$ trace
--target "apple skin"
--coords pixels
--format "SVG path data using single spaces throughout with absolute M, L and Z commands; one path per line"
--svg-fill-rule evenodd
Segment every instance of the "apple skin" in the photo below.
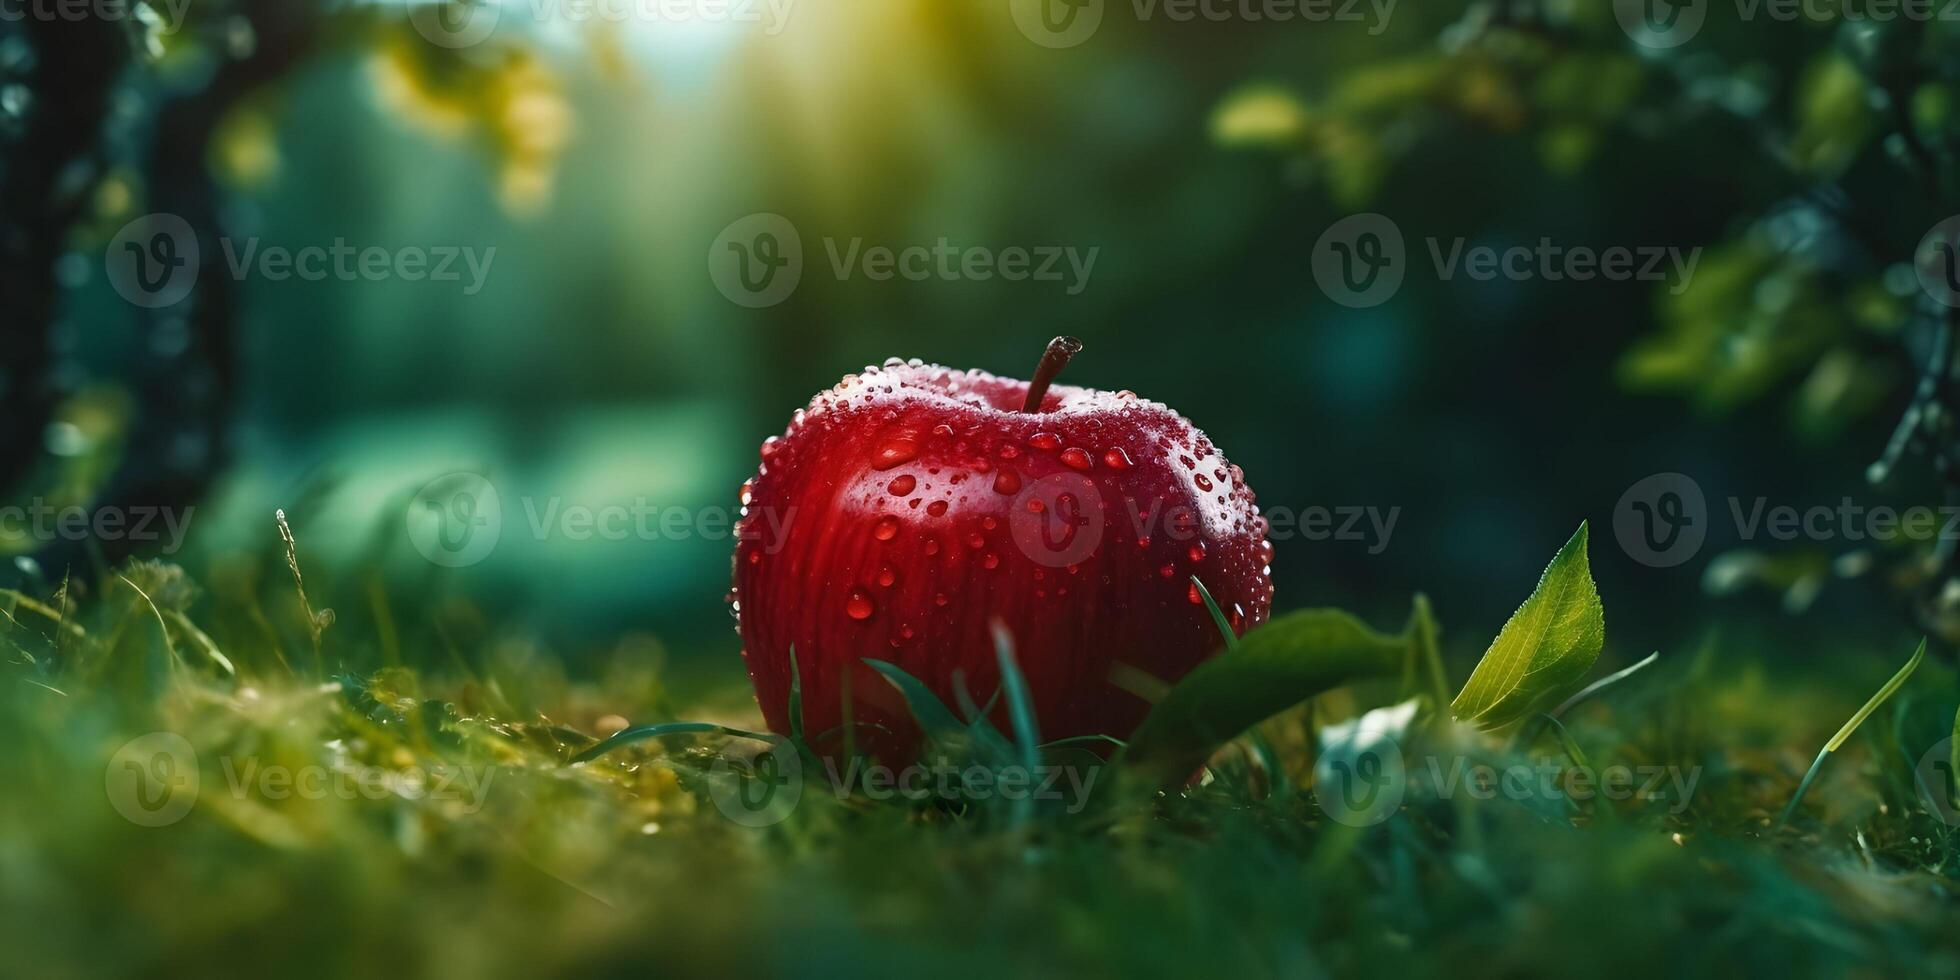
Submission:
M 895 765 L 915 759 L 921 735 L 897 690 L 862 660 L 885 659 L 920 679 L 957 713 L 962 689 L 983 706 L 998 690 L 1000 676 L 989 624 L 997 620 L 1012 637 L 1043 740 L 1089 735 L 1130 736 L 1160 692 L 1224 645 L 1222 637 L 1189 579 L 1198 575 L 1239 633 L 1268 619 L 1273 594 L 1267 528 L 1243 476 L 1206 437 L 1173 409 L 1134 396 L 1059 385 L 1048 389 L 1038 412 L 1021 412 L 1029 383 L 893 358 L 818 394 L 781 435 L 764 441 L 758 473 L 742 487 L 732 596 L 748 669 L 766 722 L 777 733 L 788 734 L 793 648 L 801 683 L 805 734 L 819 754 L 841 756 L 848 696 L 854 747 Z M 996 704 L 992 719 L 1007 732 L 1006 706 Z

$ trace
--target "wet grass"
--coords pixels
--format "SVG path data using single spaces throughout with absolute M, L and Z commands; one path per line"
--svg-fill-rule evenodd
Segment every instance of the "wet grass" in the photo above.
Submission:
M 747 827 L 720 807 L 767 744 L 739 689 L 677 696 L 651 641 L 633 640 L 570 679 L 558 659 L 452 600 L 397 603 L 350 578 L 307 577 L 304 603 L 276 546 L 258 568 L 216 569 L 208 592 L 170 565 L 133 565 L 80 584 L 54 581 L 0 598 L 7 663 L 0 715 L 0 928 L 14 975 L 77 976 L 165 973 L 525 975 L 564 972 L 1031 975 L 1450 975 L 1960 974 L 1953 922 L 1960 839 L 1928 804 L 1919 763 L 1953 729 L 1955 677 L 1936 655 L 1838 747 L 1786 824 L 1777 826 L 1815 752 L 1883 679 L 1882 659 L 1861 691 L 1815 672 L 1767 671 L 1747 652 L 1717 646 L 1671 654 L 1574 704 L 1553 723 L 1487 735 L 1440 724 L 1404 733 L 1405 797 L 1385 821 L 1357 827 L 1331 820 L 1314 795 L 1326 787 L 1328 727 L 1431 686 L 1424 670 L 1339 690 L 1280 716 L 1222 751 L 1192 788 L 1160 795 L 1108 780 L 1090 807 L 839 796 L 813 778 L 782 821 Z M 194 806 L 162 827 L 138 824 L 165 793 L 132 799 L 131 787 L 183 785 L 129 740 L 152 731 L 182 736 L 199 776 Z M 1460 760 L 1529 765 L 1566 790 L 1482 798 L 1441 789 Z M 1613 802 L 1570 792 L 1579 758 L 1589 767 L 1694 774 L 1692 793 L 1666 781 Z M 700 722 L 591 750 L 627 723 Z M 313 604 L 357 597 L 333 619 Z

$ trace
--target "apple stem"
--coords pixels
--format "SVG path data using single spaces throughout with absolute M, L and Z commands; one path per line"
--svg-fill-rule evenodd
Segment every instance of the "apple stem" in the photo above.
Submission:
M 1068 336 L 1059 336 L 1050 341 L 1033 375 L 1022 411 L 1030 413 L 1038 413 L 1050 385 L 1072 358 L 1083 349 L 1082 341 Z

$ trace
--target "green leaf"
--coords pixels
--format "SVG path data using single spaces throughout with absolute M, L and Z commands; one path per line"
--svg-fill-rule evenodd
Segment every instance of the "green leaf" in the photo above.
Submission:
M 1265 719 L 1315 695 L 1361 679 L 1396 676 L 1410 651 L 1411 632 L 1396 637 L 1380 634 L 1345 612 L 1329 609 L 1301 611 L 1282 616 L 1240 637 L 1235 647 L 1197 666 L 1154 707 L 1118 758 L 1127 771 L 1154 779 L 1158 785 L 1175 785 L 1196 770 L 1220 745 Z
M 963 734 L 967 729 L 935 694 L 920 680 L 896 665 L 885 661 L 867 658 L 863 661 L 882 675 L 904 698 L 910 711 L 928 738 L 938 741 Z
M 1531 715 L 1576 684 L 1595 663 L 1604 645 L 1604 613 L 1589 569 L 1587 524 L 1583 524 L 1552 561 L 1529 599 L 1512 615 L 1450 707 L 1453 717 L 1486 729 L 1498 728 Z

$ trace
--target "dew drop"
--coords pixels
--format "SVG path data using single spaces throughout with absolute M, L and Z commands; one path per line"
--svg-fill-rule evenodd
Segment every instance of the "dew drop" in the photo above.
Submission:
M 781 449 L 782 439 L 777 436 L 768 436 L 762 443 L 759 450 L 760 458 L 765 461 L 771 460 Z
M 908 474 L 897 477 L 890 481 L 887 488 L 890 493 L 895 496 L 903 496 L 909 494 L 916 487 L 917 481 L 914 476 Z
M 927 506 L 927 510 L 928 514 L 935 517 L 942 516 L 947 512 L 949 506 L 947 501 L 943 500 L 936 500 Z
M 941 546 L 937 539 L 928 538 L 923 547 L 924 553 L 928 556 L 933 556 L 938 554 L 941 550 Z
M 1139 535 L 1136 540 L 1136 544 L 1139 549 L 1147 549 L 1151 543 L 1151 538 L 1147 535 Z
M 1167 579 L 1174 577 L 1176 571 L 1175 564 L 1167 563 L 1160 567 L 1159 572 L 1160 577 Z
M 996 474 L 993 485 L 996 492 L 1003 494 L 1014 494 L 1020 489 L 1021 481 L 1017 472 L 1007 469 L 1003 469 Z
M 1274 548 L 1270 541 L 1261 540 L 1256 547 L 1255 554 L 1256 560 L 1263 565 L 1269 565 L 1274 557 Z
M 1204 561 L 1206 554 L 1206 549 L 1202 543 L 1194 543 L 1189 548 L 1187 553 L 1191 561 L 1195 563 Z
M 1201 491 L 1211 491 L 1213 488 L 1213 483 L 1211 479 L 1203 474 L 1196 474 L 1194 480 Z
M 1187 598 L 1190 603 L 1194 605 L 1201 605 L 1203 600 L 1194 581 L 1187 589 Z
M 747 560 L 751 566 L 759 565 L 762 556 L 760 549 L 754 549 L 749 552 Z
M 984 556 L 982 560 L 982 565 L 985 569 L 992 570 L 998 568 L 999 560 L 996 555 L 990 553 Z
M 967 543 L 970 548 L 977 550 L 985 546 L 985 538 L 980 534 L 976 532 L 969 535 Z
M 1113 448 L 1102 454 L 1105 465 L 1113 469 L 1126 469 L 1133 465 L 1132 460 L 1122 448 Z
M 898 529 L 898 522 L 896 518 L 887 516 L 879 521 L 874 527 L 873 536 L 879 541 L 890 541 L 895 537 Z
M 847 615 L 854 620 L 862 621 L 871 618 L 875 611 L 875 607 L 869 595 L 861 589 L 853 589 L 848 598 L 845 607 Z
M 882 569 L 879 573 L 877 579 L 877 584 L 882 587 L 890 587 L 895 583 L 896 577 L 893 570 L 888 567 Z
M 943 607 L 949 605 L 949 597 L 943 593 L 939 593 L 934 596 L 934 602 L 936 606 Z
M 1089 470 L 1093 464 L 1091 458 L 1087 452 L 1079 448 L 1070 448 L 1063 451 L 1060 456 L 1063 463 L 1077 470 Z
M 983 519 L 982 524 L 985 529 L 990 531 L 998 528 L 998 520 L 990 516 Z
M 1043 451 L 1052 451 L 1060 447 L 1061 441 L 1059 437 L 1051 433 L 1039 432 L 1028 438 L 1028 445 L 1035 449 Z
M 874 455 L 872 462 L 873 467 L 878 470 L 887 470 L 903 464 L 916 458 L 919 452 L 919 446 L 915 440 L 907 439 L 894 439 L 880 447 Z

